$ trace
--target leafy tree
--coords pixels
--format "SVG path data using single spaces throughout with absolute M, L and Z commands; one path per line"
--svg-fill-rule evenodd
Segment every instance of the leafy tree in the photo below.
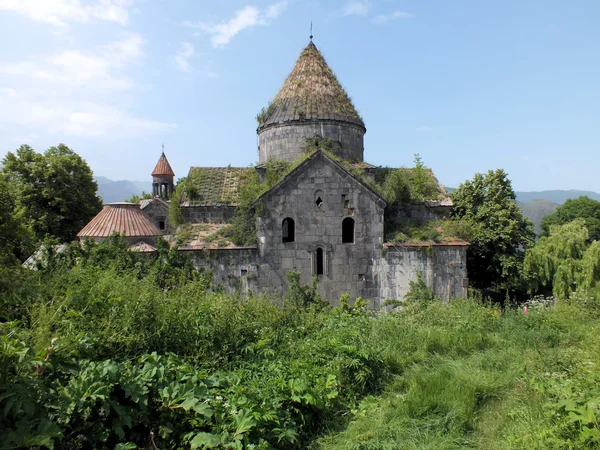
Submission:
M 34 237 L 31 228 L 28 227 L 23 215 L 16 211 L 15 199 L 13 194 L 5 177 L 0 176 L 0 266 L 9 265 L 19 260 L 23 260 L 30 254 L 33 249 L 33 243 Z
M 462 229 L 468 230 L 468 235 L 464 236 L 470 243 L 467 260 L 467 268 L 472 285 L 477 288 L 490 288 L 494 290 L 517 289 L 520 284 L 524 251 L 534 240 L 533 224 L 523 216 L 515 200 L 515 194 L 506 173 L 500 169 L 485 174 L 476 174 L 471 181 L 467 180 L 453 193 L 454 209 L 453 216 L 455 221 L 459 221 Z
M 134 194 L 129 198 L 123 201 L 133 203 L 138 203 L 138 204 L 143 200 L 148 199 L 152 199 L 152 195 L 150 193 L 142 192 L 142 194 L 140 195 Z
M 595 241 L 589 244 L 589 235 L 585 219 L 580 218 L 563 225 L 550 225 L 549 236 L 542 236 L 538 241 L 535 246 L 527 250 L 524 263 L 525 273 L 529 281 L 531 294 L 544 289 L 551 289 L 554 296 L 561 298 L 568 298 L 579 287 L 586 289 L 596 288 L 600 280 L 600 241 Z
M 554 295 L 561 298 L 566 298 L 575 289 L 576 279 L 581 271 L 581 261 L 586 251 L 586 242 L 588 238 L 588 231 L 582 218 L 564 225 L 552 225 L 549 236 L 541 237 L 537 243 L 526 251 L 524 263 L 524 271 L 529 281 L 531 294 L 543 288 L 552 289 Z
M 600 240 L 600 202 L 592 199 L 586 196 L 581 196 L 576 199 L 569 199 L 562 205 L 556 208 L 556 210 L 542 219 L 540 226 L 542 230 L 540 236 L 549 236 L 551 225 L 562 225 L 570 222 L 578 218 L 583 218 L 589 233 L 588 241 Z
M 97 187 L 91 169 L 79 155 L 63 144 L 56 147 L 51 147 L 43 154 L 35 152 L 30 146 L 22 145 L 15 153 L 9 152 L 4 159 L 2 173 L 14 194 L 16 214 L 25 218 L 39 239 L 49 235 L 65 241 L 71 240 L 102 207 L 102 200 L 96 195 Z

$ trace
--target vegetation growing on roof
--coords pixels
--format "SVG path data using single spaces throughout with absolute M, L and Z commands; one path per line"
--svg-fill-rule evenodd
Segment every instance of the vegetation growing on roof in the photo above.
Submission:
M 364 122 L 353 105 L 352 101 L 319 51 L 311 42 L 302 52 L 293 69 L 272 102 L 258 113 L 256 117 L 259 126 L 283 121 L 311 119 L 330 119 L 344 121 L 364 126 Z

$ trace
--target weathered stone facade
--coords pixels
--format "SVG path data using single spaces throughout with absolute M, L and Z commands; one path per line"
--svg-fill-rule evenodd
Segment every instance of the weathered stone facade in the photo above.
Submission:
M 215 249 L 193 252 L 196 267 L 210 269 L 215 273 L 214 281 L 230 291 L 283 294 L 288 288 L 287 273 L 292 270 L 301 274 L 301 283 L 308 285 L 317 277 L 319 294 L 335 305 L 342 294 L 348 293 L 352 299 L 359 297 L 369 300 L 372 307 L 377 307 L 387 298 L 401 298 L 406 294 L 410 281 L 415 281 L 419 272 L 438 296 L 445 299 L 466 294 L 463 281 L 466 277 L 466 246 L 433 245 L 394 247 L 383 243 L 383 229 L 385 201 L 365 183 L 351 174 L 342 166 L 321 152 L 316 152 L 256 201 L 256 207 L 261 212 L 257 220 L 258 249 Z M 352 224 L 351 229 L 343 224 Z
M 325 120 L 304 120 L 291 123 L 271 125 L 258 131 L 259 141 L 259 162 L 263 163 L 271 159 L 293 161 L 304 155 L 307 145 L 307 139 L 325 136 L 334 141 L 332 151 L 338 156 L 345 160 L 363 161 L 365 128 L 359 125 L 337 121 Z
M 276 284 L 287 286 L 286 275 L 288 270 L 300 272 L 302 283 L 309 284 L 315 274 L 319 280 L 319 292 L 325 298 L 334 299 L 346 291 L 354 298 L 358 296 L 372 298 L 377 296 L 377 289 L 371 274 L 374 259 L 379 256 L 383 235 L 383 216 L 385 201 L 367 186 L 321 152 L 317 152 L 297 168 L 281 183 L 258 200 L 264 213 L 257 221 L 257 231 L 260 256 L 270 263 L 271 267 L 278 268 Z M 287 217 L 293 220 L 295 233 L 291 242 L 283 242 L 283 222 Z M 343 222 L 347 218 L 354 226 L 351 238 L 343 242 Z M 318 258 L 322 258 L 322 274 L 317 270 Z M 322 256 L 317 255 L 318 249 L 322 250 Z
M 180 204 L 183 222 L 197 224 L 197 238 L 179 249 L 192 255 L 196 267 L 213 271 L 213 282 L 229 292 L 282 295 L 289 289 L 287 276 L 290 271 L 299 272 L 302 285 L 310 285 L 316 276 L 321 297 L 337 305 L 342 294 L 349 294 L 352 300 L 362 296 L 375 309 L 386 299 L 402 299 L 408 291 L 410 281 L 416 281 L 419 273 L 436 295 L 445 300 L 466 294 L 466 243 L 393 245 L 384 243 L 384 221 L 411 226 L 447 217 L 451 210 L 451 201 L 424 202 L 386 210 L 386 201 L 371 187 L 380 169 L 363 162 L 365 123 L 312 41 L 304 50 L 284 84 L 269 106 L 259 113 L 259 165 L 254 169 L 234 167 L 192 167 L 187 179 L 194 183 L 189 193 L 184 192 Z M 232 219 L 240 203 L 239 186 L 250 176 L 257 176 L 261 184 L 268 176 L 268 160 L 295 161 L 306 154 L 307 140 L 318 136 L 338 158 L 345 161 L 343 165 L 320 150 L 313 153 L 254 202 L 256 213 L 256 247 L 237 247 L 222 234 L 200 235 L 214 229 L 222 230 Z M 241 215 L 244 224 L 250 217 Z M 359 169 L 365 177 L 355 175 Z M 241 211 L 248 212 L 247 203 Z

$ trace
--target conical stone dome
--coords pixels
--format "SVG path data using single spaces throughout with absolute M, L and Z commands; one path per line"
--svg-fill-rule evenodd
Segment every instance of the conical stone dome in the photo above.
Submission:
M 301 54 L 292 71 L 271 103 L 257 116 L 258 126 L 260 162 L 265 162 L 269 159 L 280 159 L 292 161 L 301 155 L 306 147 L 306 140 L 317 136 L 333 140 L 335 146 L 332 150 L 342 158 L 353 160 L 363 160 L 363 137 L 366 130 L 363 122 L 349 97 L 317 48 L 311 41 Z

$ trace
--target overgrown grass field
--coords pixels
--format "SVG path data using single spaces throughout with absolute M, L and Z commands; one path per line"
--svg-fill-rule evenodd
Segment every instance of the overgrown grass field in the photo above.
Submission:
M 12 282 L 2 284 L 2 322 L 0 326 L 0 448 L 167 448 L 458 449 L 559 449 L 598 448 L 600 390 L 598 318 L 593 296 L 531 307 L 527 316 L 520 310 L 505 310 L 474 299 L 456 299 L 446 304 L 416 292 L 404 309 L 390 312 L 374 312 L 342 302 L 342 307 L 332 309 L 309 288 L 293 284 L 286 298 L 227 296 L 210 284 L 210 274 L 189 275 L 187 263 L 164 252 L 160 265 L 105 249 L 95 250 L 37 272 L 12 274 Z

